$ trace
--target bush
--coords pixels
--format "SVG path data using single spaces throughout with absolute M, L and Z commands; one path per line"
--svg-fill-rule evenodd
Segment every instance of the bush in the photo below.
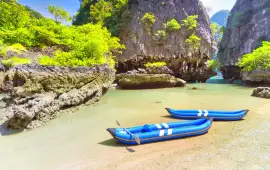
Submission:
M 150 63 L 149 61 L 146 65 L 145 63 L 145 67 L 161 67 L 166 66 L 166 63 L 164 62 L 156 62 Z
M 152 27 L 156 20 L 156 18 L 154 14 L 155 13 L 150 13 L 152 12 L 148 13 L 144 13 L 146 14 L 141 18 L 141 22 L 146 26 Z
M 197 23 L 198 15 L 190 15 L 192 16 L 188 16 L 184 21 L 183 19 L 183 26 L 184 26 L 189 30 L 195 30 L 193 29 L 197 28 Z
M 251 53 L 243 55 L 243 57 L 238 60 L 240 61 L 236 64 L 240 67 L 245 71 L 251 71 L 256 69 L 260 69 L 262 70 L 266 69 L 270 69 L 270 42 L 264 41 L 263 43 L 262 41 L 262 46 L 256 49 Z
M 41 57 L 39 61 L 43 65 L 72 66 L 72 67 L 79 66 L 91 66 L 97 64 L 109 63 L 112 67 L 115 63 L 113 60 L 116 54 L 121 52 L 124 46 L 120 44 L 120 40 L 116 37 L 112 37 L 110 32 L 99 24 L 87 24 L 79 26 L 67 26 L 50 19 L 44 18 L 32 18 L 28 11 L 22 6 L 16 3 L 8 3 L 0 1 L 0 3 L 5 5 L 11 12 L 4 9 L 4 13 L 0 12 L 0 21 L 6 21 L 4 22 L 0 22 L 0 39 L 4 45 L 0 46 L 0 53 L 5 54 L 6 50 L 9 49 L 20 51 L 25 51 L 27 48 L 53 46 L 57 46 L 59 49 L 52 58 L 48 57 Z M 15 15 L 17 12 L 21 19 L 25 19 L 19 24 L 17 24 L 13 21 L 18 19 Z M 127 0 L 123 0 L 122 4 Z
M 6 56 L 8 51 L 12 51 L 18 53 L 16 54 L 21 54 L 22 51 L 27 51 L 27 49 L 25 47 L 18 43 L 17 43 L 15 44 L 14 44 L 10 46 L 0 45 L 0 56 L 4 57 Z
M 181 27 L 181 25 L 176 21 L 178 20 L 173 19 L 169 21 L 165 24 L 164 25 L 165 29 L 167 29 L 167 30 L 172 32 L 173 31 L 178 31 Z
M 219 69 L 221 65 L 217 60 L 208 60 L 207 62 L 207 66 L 213 70 L 215 71 Z
M 200 41 L 201 39 L 197 36 L 194 34 L 192 34 L 189 38 L 184 41 L 189 45 L 189 47 L 195 50 L 197 50 L 200 46 Z
M 158 30 L 155 35 L 155 39 L 159 41 L 165 40 L 167 35 L 166 36 L 166 32 L 163 30 Z
M 7 67 L 13 67 L 17 65 L 29 64 L 33 61 L 31 59 L 27 58 L 19 58 L 15 56 L 14 57 L 4 60 L 2 60 L 2 64 Z

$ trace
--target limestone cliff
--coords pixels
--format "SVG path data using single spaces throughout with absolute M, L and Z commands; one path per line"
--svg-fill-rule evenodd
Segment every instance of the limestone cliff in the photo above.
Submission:
M 212 54 L 213 47 L 212 42 L 212 37 L 210 27 L 210 21 L 205 9 L 199 0 L 139 0 L 129 0 L 129 10 L 131 18 L 122 31 L 120 35 L 121 42 L 126 46 L 126 50 L 124 50 L 122 55 L 118 57 L 119 62 L 118 71 L 120 73 L 126 72 L 133 69 L 144 68 L 144 64 L 148 62 L 165 61 L 168 67 L 174 71 L 174 75 L 187 81 L 196 81 L 194 80 L 204 81 L 213 75 L 213 73 L 207 76 L 205 76 L 209 71 L 205 63 L 209 59 Z M 164 30 L 164 24 L 173 19 L 175 19 L 178 23 L 183 24 L 183 22 L 187 17 L 192 15 L 198 15 L 198 26 L 193 31 L 189 30 L 184 26 L 182 24 L 180 29 L 176 31 L 168 31 Z M 190 37 L 193 33 L 201 38 L 200 44 L 197 50 L 193 50 L 189 48 L 185 40 Z M 156 19 L 151 28 L 145 28 L 144 24 L 141 20 L 146 13 L 153 13 Z
M 241 70 L 235 67 L 234 71 L 231 70 L 240 57 L 244 54 L 252 52 L 256 47 L 260 46 L 262 41 L 270 40 L 270 0 L 237 0 L 236 4 L 231 11 L 220 47 L 218 54 L 218 58 L 221 63 L 224 67 L 223 71 L 229 78 L 234 76 L 239 77 L 239 72 Z M 231 74 L 225 70 L 229 71 L 236 74 Z
M 22 129 L 33 128 L 41 125 L 56 117 L 62 112 L 83 104 L 90 104 L 99 100 L 102 95 L 108 90 L 115 77 L 115 73 L 108 65 L 96 66 L 91 68 L 85 67 L 69 68 L 67 67 L 63 68 L 51 66 L 43 66 L 31 64 L 32 65 L 22 65 L 9 69 L 4 75 L 4 79 L 2 83 L 1 91 L 4 96 L 1 100 L 1 104 L 2 110 L 0 110 L 0 121 L 6 121 L 6 125 L 11 128 Z M 6 113 L 3 116 L 2 113 Z

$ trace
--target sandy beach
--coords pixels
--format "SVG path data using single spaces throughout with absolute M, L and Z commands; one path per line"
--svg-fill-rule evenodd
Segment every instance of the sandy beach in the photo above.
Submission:
M 218 169 L 248 169 L 252 170 L 259 169 L 270 169 L 270 118 L 269 114 L 270 110 L 270 104 L 269 104 L 252 111 L 253 114 L 248 115 L 245 120 L 236 122 L 215 122 L 209 133 L 203 136 L 170 141 L 131 147 L 127 148 L 123 147 L 119 147 L 117 152 L 112 153 L 103 160 L 87 162 L 81 162 L 65 168 L 68 169 L 148 169 Z
M 133 169 L 242 169 L 270 169 L 270 142 L 269 138 L 270 130 L 270 105 L 266 99 L 262 99 L 250 96 L 251 89 L 239 86 L 223 85 L 196 84 L 195 86 L 203 90 L 195 91 L 191 91 L 187 89 L 171 89 L 139 91 L 110 91 L 97 105 L 83 108 L 76 113 L 71 115 L 66 115 L 54 120 L 46 126 L 19 134 L 5 136 L 5 135 L 0 136 L 0 149 L 2 154 L 0 156 L 0 170 L 19 170 L 23 169 L 32 170 L 101 170 L 108 169 L 112 170 Z M 115 120 L 119 120 L 123 126 L 127 127 L 149 123 L 175 122 L 179 120 L 170 117 L 164 108 L 168 106 L 174 108 L 186 108 L 191 109 L 195 108 L 235 110 L 240 108 L 244 109 L 248 108 L 250 111 L 246 117 L 241 121 L 227 122 L 215 121 L 207 134 L 194 137 L 147 144 L 136 146 L 126 146 L 119 143 L 106 131 L 106 128 L 113 127 L 117 127 Z M 155 103 L 158 99 L 162 103 Z

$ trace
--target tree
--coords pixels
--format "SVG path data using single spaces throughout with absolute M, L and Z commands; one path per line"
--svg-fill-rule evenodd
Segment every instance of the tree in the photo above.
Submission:
M 222 39 L 224 30 L 224 27 L 217 25 L 219 24 L 214 23 L 213 22 L 210 26 L 212 33 L 215 43 L 219 46 L 220 43 Z
M 130 14 L 128 10 L 128 0 L 79 0 L 81 4 L 80 8 L 77 13 L 73 20 L 73 25 L 82 25 L 88 23 L 100 23 L 107 27 L 110 32 L 115 36 L 119 35 L 120 31 L 124 26 L 126 22 L 130 19 Z
M 96 3 L 93 6 L 92 4 L 90 8 L 90 12 L 91 20 L 95 23 L 99 23 L 103 24 L 106 18 L 111 16 L 112 14 L 112 12 L 113 6 L 111 2 L 103 0 L 100 0 L 100 1 Z
M 66 11 L 61 7 L 51 5 L 48 7 L 48 11 L 53 15 L 56 22 L 59 23 L 66 21 L 67 22 L 71 21 L 72 19 L 69 13 Z

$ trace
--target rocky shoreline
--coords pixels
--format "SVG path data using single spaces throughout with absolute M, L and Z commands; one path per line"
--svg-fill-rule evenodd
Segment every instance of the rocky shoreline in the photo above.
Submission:
M 1 112 L 5 114 L 2 115 L 2 122 L 5 121 L 5 125 L 9 128 L 22 130 L 35 128 L 47 123 L 49 120 L 54 119 L 58 115 L 80 105 L 87 105 L 99 101 L 102 95 L 106 93 L 115 79 L 115 72 L 107 65 L 95 66 L 91 68 L 85 67 L 70 68 L 66 67 L 63 68 L 51 66 L 43 66 L 33 64 L 29 65 L 20 65 L 10 69 L 4 75 L 1 90 L 4 96 L 1 100 Z

